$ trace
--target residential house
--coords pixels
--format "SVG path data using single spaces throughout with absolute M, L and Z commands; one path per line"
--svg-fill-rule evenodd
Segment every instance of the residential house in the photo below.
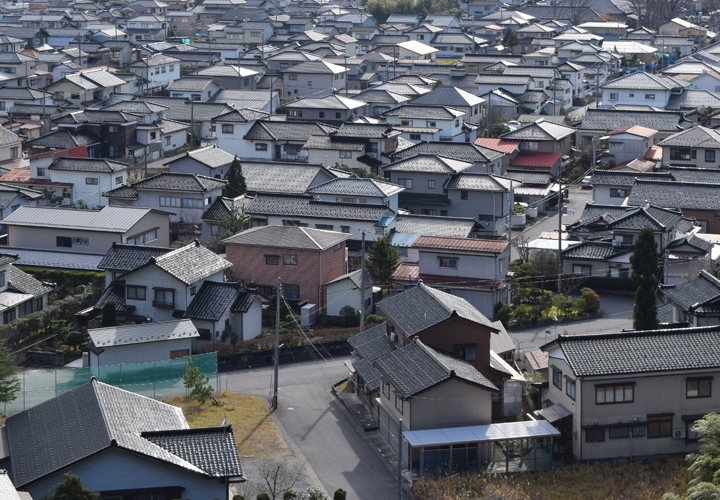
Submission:
M 35 75 L 37 63 L 37 59 L 22 53 L 6 52 L 0 52 L 0 81 L 7 82 L 15 79 L 14 86 L 23 87 L 29 87 L 31 83 L 30 78 Z
M 364 304 L 365 314 L 372 314 L 376 294 L 382 294 L 382 289 L 379 287 L 374 287 L 375 281 L 367 271 L 357 270 L 338 277 L 323 285 L 323 297 L 325 301 L 322 308 L 324 314 L 332 316 L 339 316 L 341 310 L 348 305 L 358 311 L 362 308 L 360 304 Z
M 23 206 L 37 206 L 39 201 L 44 202 L 45 197 L 43 192 L 10 184 L 5 184 L 0 181 L 0 221 L 7 215 L 13 212 Z
M 416 40 L 408 40 L 397 43 L 398 52 L 397 53 L 397 59 L 402 60 L 422 60 L 435 61 L 436 54 L 440 51 L 438 49 Z
M 4 127 L 0 126 L 0 162 L 6 162 L 9 160 L 14 160 L 20 158 L 22 155 L 22 138 Z
M 487 173 L 470 172 L 466 170 L 452 175 L 443 185 L 443 190 L 449 201 L 449 215 L 456 217 L 472 217 L 476 219 L 483 233 L 498 236 L 504 233 L 508 224 L 512 223 L 508 218 L 508 214 L 514 203 L 510 189 L 511 179 Z
M 105 158 L 121 158 L 127 155 L 131 146 L 138 142 L 137 135 L 138 127 L 142 117 L 135 114 L 119 110 L 115 111 L 109 110 L 84 109 L 79 111 L 72 111 L 54 119 L 58 130 L 82 131 L 91 133 L 101 138 L 102 142 L 98 156 Z
M 194 174 L 198 174 L 204 177 L 213 177 L 217 179 L 224 179 L 228 172 L 231 164 L 235 156 L 214 145 L 189 151 L 165 164 L 168 168 L 170 173 Z
M 460 142 L 475 141 L 476 130 L 465 127 L 465 121 L 469 118 L 466 112 L 457 109 L 442 105 L 428 106 L 416 106 L 411 103 L 393 108 L 381 114 L 389 124 L 399 126 L 440 128 L 439 136 L 441 140 Z
M 197 238 L 203 241 L 210 241 L 212 237 L 210 229 L 204 223 L 202 217 L 210 204 L 220 197 L 227 181 L 194 173 L 166 172 L 136 182 L 128 186 L 122 186 L 102 193 L 111 206 L 136 207 L 149 207 L 169 214 L 171 241 Z
M 48 305 L 48 296 L 54 287 L 39 281 L 31 275 L 23 272 L 12 264 L 20 259 L 17 255 L 7 254 L 0 254 L 0 298 L 1 304 L 0 308 L 2 324 L 7 325 L 16 319 L 41 310 Z
M 62 79 L 54 82 L 45 88 L 45 91 L 53 94 L 55 101 L 60 101 L 65 100 L 77 106 L 83 103 L 87 103 L 106 98 L 115 93 L 119 92 L 121 87 L 125 85 L 125 81 L 104 69 L 89 69 L 65 75 Z
M 159 495 L 176 498 L 185 495 L 199 496 L 210 495 L 219 499 L 227 500 L 230 484 L 245 481 L 232 428 L 227 426 L 191 429 L 181 411 L 174 406 L 100 382 L 94 378 L 85 384 L 12 417 L 6 422 L 8 446 L 5 455 L 11 464 L 13 483 L 36 499 L 49 494 L 55 485 L 63 481 L 63 475 L 71 471 L 80 477 L 86 488 L 108 494 Z M 53 455 L 52 460 L 39 462 L 33 459 L 36 449 L 56 449 L 65 451 Z M 77 446 L 77 436 L 86 436 L 85 446 Z M 35 425 L 41 426 L 45 431 L 38 432 Z
M 166 88 L 171 97 L 184 98 L 194 101 L 206 102 L 216 93 L 221 89 L 221 83 L 213 78 L 195 77 L 183 77 L 170 83 Z
M 623 205 L 630 194 L 631 190 L 637 179 L 670 181 L 674 180 L 673 176 L 668 172 L 650 172 L 622 171 L 613 169 L 611 170 L 595 170 L 592 175 L 590 182 L 593 188 L 593 202 L 600 205 Z
M 192 307 L 199 290 L 207 282 L 224 283 L 224 272 L 233 265 L 195 241 L 164 254 L 152 256 L 143 264 L 123 274 L 117 279 L 111 282 L 94 306 L 95 310 L 99 312 L 106 302 L 114 301 L 119 319 L 140 322 L 155 322 L 168 321 L 181 316 Z M 206 332 L 201 332 L 201 338 L 215 342 L 228 325 L 222 322 L 218 325 L 212 322 L 216 329 Z M 206 313 L 212 309 L 214 304 L 205 302 Z M 238 287 L 233 293 L 240 292 Z M 195 325 L 199 329 L 203 327 Z
M 275 294 L 278 276 L 282 276 L 282 290 L 285 297 L 303 305 L 307 303 L 316 304 L 320 307 L 326 304 L 322 286 L 346 274 L 347 266 L 345 241 L 350 238 L 349 234 L 327 229 L 303 227 L 268 225 L 249 229 L 223 240 L 226 245 L 227 258 L 233 264 L 232 275 L 249 286 L 255 286 L 268 297 Z
M 154 54 L 154 55 L 140 59 L 128 64 L 127 67 L 144 82 L 145 92 L 161 90 L 180 78 L 180 59 L 170 56 L 162 54 Z
M 448 106 L 466 113 L 465 122 L 475 124 L 484 123 L 485 117 L 483 106 L 485 100 L 477 96 L 458 88 L 454 87 L 441 86 L 429 93 L 419 97 L 411 102 L 410 106 Z
M 236 65 L 217 65 L 208 67 L 197 72 L 197 76 L 208 78 L 212 78 L 218 81 L 224 89 L 248 91 L 256 91 L 259 72 L 244 66 Z
M 250 158 L 270 160 L 289 160 L 304 159 L 305 153 L 301 150 L 311 136 L 326 135 L 337 128 L 324 123 L 304 121 L 277 121 L 269 119 L 261 119 L 252 124 L 248 132 L 243 136 L 236 135 L 235 127 L 228 129 L 228 124 L 224 125 L 226 133 L 231 134 L 235 137 L 242 137 L 242 149 L 237 141 L 237 149 L 229 151 L 241 158 Z M 238 135 L 240 131 L 238 127 Z
M 699 125 L 677 133 L 658 142 L 658 146 L 662 147 L 662 162 L 679 166 L 688 165 L 706 168 L 715 168 L 720 159 L 720 133 L 713 129 Z M 718 157 L 716 161 L 716 153 L 718 153 Z
M 502 153 L 485 147 L 470 143 L 462 142 L 438 142 L 421 142 L 405 148 L 400 148 L 389 156 L 392 162 L 396 162 L 402 160 L 406 160 L 418 154 L 429 155 L 435 155 L 454 160 L 473 164 L 473 171 L 490 173 L 499 172 L 502 164 Z
M 90 342 L 88 346 L 89 356 L 89 366 L 95 367 L 133 363 L 149 363 L 187 357 L 193 352 L 193 344 L 200 335 L 190 319 L 175 319 L 170 321 L 126 325 L 89 329 Z
M 456 58 L 462 55 L 476 53 L 479 48 L 487 45 L 487 40 L 461 32 L 450 32 L 444 31 L 434 34 L 428 44 L 437 50 L 434 57 L 447 58 Z
M 689 21 L 679 18 L 674 18 L 669 21 L 659 26 L 657 34 L 662 35 L 683 35 L 688 37 L 692 37 L 699 43 L 706 41 L 706 39 L 713 39 L 717 34 L 708 29 L 689 22 Z
M 575 129 L 540 119 L 516 130 L 504 134 L 499 137 L 504 140 L 520 140 L 520 152 L 511 162 L 512 166 L 530 169 L 547 169 L 553 174 L 558 173 L 564 165 L 565 158 L 569 155 L 571 143 L 571 135 L 575 133 Z
M 550 209 L 553 203 L 557 204 L 556 198 L 552 194 L 559 191 L 559 186 L 555 183 L 552 175 L 548 172 L 543 172 L 536 170 L 529 170 L 509 168 L 505 170 L 504 175 L 514 181 L 512 188 L 513 198 L 513 203 L 525 203 L 531 208 L 537 208 L 539 214 L 544 214 Z
M 365 116 L 369 117 L 378 118 L 386 111 L 406 103 L 410 100 L 408 97 L 386 90 L 379 90 L 372 87 L 355 94 L 353 98 L 366 103 L 366 107 Z
M 166 246 L 170 243 L 168 213 L 145 208 L 119 207 L 105 207 L 98 211 L 66 208 L 54 208 L 22 206 L 3 219 L 2 223 L 8 230 L 8 245 L 12 247 L 39 249 L 56 248 L 62 251 L 68 251 L 90 253 L 105 253 L 114 242 L 140 245 L 152 242 L 156 245 Z
M 661 256 L 663 264 L 662 284 L 667 285 L 681 285 L 686 283 L 690 277 L 698 276 L 701 271 L 712 269 L 712 252 L 714 248 L 713 244 L 699 236 L 696 232 L 682 234 L 667 244 L 665 253 Z
M 616 165 L 625 162 L 639 158 L 643 158 L 651 147 L 654 145 L 654 139 L 658 131 L 638 126 L 634 126 L 629 128 L 615 130 L 610 132 L 609 147 L 609 153 L 612 155 Z
M 596 144 L 600 144 L 599 140 L 611 131 L 638 126 L 658 131 L 653 141 L 657 142 L 677 133 L 694 125 L 685 119 L 683 113 L 675 111 L 647 110 L 597 109 L 588 109 L 582 121 L 577 125 L 576 142 L 577 147 L 591 147 L 593 135 L 596 140 Z
M 122 244 L 113 242 L 111 246 L 103 256 L 97 265 L 96 269 L 105 272 L 105 287 L 107 287 L 114 281 L 118 279 L 124 274 L 148 263 L 151 257 L 160 256 L 172 251 L 172 248 L 149 245 Z
M 349 177 L 351 178 L 338 178 L 325 182 L 315 184 L 307 189 L 307 193 L 311 195 L 320 201 L 346 203 L 381 205 L 388 207 L 397 213 L 398 209 L 398 195 L 405 189 L 398 185 L 372 179 Z
M 549 356 L 548 361 L 552 378 L 545 396 L 552 405 L 535 412 L 537 416 L 554 415 L 547 420 L 564 430 L 562 441 L 577 460 L 610 459 L 692 453 L 697 450 L 698 435 L 692 429 L 696 420 L 713 411 L 716 405 L 712 390 L 713 377 L 720 363 L 711 353 L 720 333 L 717 327 L 692 328 L 610 333 L 576 336 L 559 335 L 556 340 L 544 347 Z
M 284 89 L 284 95 L 288 98 L 297 96 L 302 97 L 306 96 L 321 97 L 333 94 L 333 89 L 341 89 L 345 88 L 345 80 L 348 69 L 329 62 L 321 61 L 314 61 L 310 62 L 306 62 L 293 66 L 281 71 L 283 75 Z
M 700 270 L 694 278 L 684 281 L 680 281 L 674 284 L 662 284 L 659 289 L 665 300 L 666 304 L 672 308 L 672 323 L 682 324 L 692 327 L 715 325 L 720 325 L 720 315 L 717 308 L 717 302 L 720 295 L 720 280 L 706 270 Z M 692 249 L 697 252 L 697 247 Z
M 335 95 L 330 95 L 322 98 L 306 97 L 288 103 L 284 106 L 287 111 L 287 116 L 292 119 L 316 121 L 337 125 L 345 121 L 351 121 L 357 116 L 364 116 L 367 103 L 356 99 L 352 99 Z
M 166 19 L 164 15 L 148 14 L 142 14 L 137 16 L 129 18 L 125 21 L 121 25 L 124 32 L 133 37 L 135 42 L 164 41 L 166 36 L 167 24 Z
M 602 101 L 605 106 L 618 105 L 649 105 L 664 109 L 668 104 L 672 94 L 682 94 L 686 88 L 690 86 L 688 82 L 664 75 L 653 74 L 644 72 L 634 72 L 602 85 Z

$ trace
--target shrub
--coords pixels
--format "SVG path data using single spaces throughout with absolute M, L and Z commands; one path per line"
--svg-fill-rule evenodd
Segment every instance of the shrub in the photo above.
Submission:
M 347 492 L 342 489 L 339 489 L 335 491 L 333 496 L 333 500 L 346 500 L 347 494 Z
M 265 493 L 261 493 L 256 496 L 256 500 L 271 500 L 269 495 Z
M 285 492 L 282 497 L 282 500 L 297 500 L 298 496 L 295 492 L 290 490 Z
M 600 299 L 599 295 L 592 290 L 588 288 L 583 288 L 581 294 L 582 299 L 585 301 L 585 312 L 592 313 L 598 311 L 600 306 Z
M 307 499 L 310 500 L 327 500 L 327 498 L 323 492 L 319 488 L 313 487 L 311 487 L 307 489 Z
M 505 304 L 499 302 L 496 306 L 494 311 L 495 315 L 495 320 L 500 321 L 506 328 L 510 325 L 510 321 L 513 313 L 512 308 Z
M 350 327 L 359 326 L 360 322 L 360 312 L 355 309 L 349 305 L 345 305 L 339 312 L 339 317 L 342 318 L 342 322 L 344 327 Z
M 366 320 L 365 323 L 368 324 L 378 324 L 383 322 L 387 319 L 384 317 L 373 314 L 371 314 L 366 316 Z
M 79 346 L 85 342 L 85 336 L 81 332 L 77 331 L 71 331 L 67 336 L 65 344 L 72 347 L 76 347 Z

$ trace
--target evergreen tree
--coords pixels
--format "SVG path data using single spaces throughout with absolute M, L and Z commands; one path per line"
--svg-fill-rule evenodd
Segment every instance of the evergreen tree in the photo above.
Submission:
M 203 374 L 197 367 L 193 366 L 192 362 L 188 357 L 186 373 L 183 376 L 184 387 L 189 390 L 189 398 L 197 401 L 200 406 L 204 404 L 208 399 L 212 399 L 215 404 L 218 402 L 212 397 L 213 389 L 209 382 L 209 377 Z
M 80 477 L 70 472 L 63 474 L 64 481 L 55 485 L 50 495 L 49 500 L 100 500 L 100 493 L 91 491 L 85 487 Z
M 368 251 L 368 259 L 366 263 L 367 270 L 374 279 L 383 284 L 388 283 L 391 279 L 393 273 L 400 266 L 400 255 L 398 249 L 391 244 L 391 235 L 387 234 L 374 242 Z
M 637 330 L 650 330 L 658 328 L 656 293 L 659 269 L 657 244 L 654 231 L 651 227 L 646 227 L 640 231 L 635 243 L 633 254 L 630 259 L 632 270 L 631 280 L 636 287 L 635 302 L 633 313 L 633 328 Z
M 113 301 L 109 301 L 104 304 L 102 310 L 101 323 L 101 327 L 112 327 L 117 326 L 117 319 L 115 303 Z
M 231 164 L 230 169 L 226 178 L 227 182 L 224 193 L 224 196 L 228 198 L 235 198 L 245 194 L 247 190 L 246 182 L 243 174 L 240 162 L 236 156 Z
M 516 33 L 513 29 L 508 28 L 505 32 L 501 44 L 505 47 L 511 48 L 517 45 L 520 42 Z
M 3 414 L 6 414 L 6 407 L 7 403 L 14 401 L 21 387 L 18 379 L 14 377 L 18 367 L 14 363 L 14 358 L 9 349 L 4 347 L 0 349 L 0 403 L 3 403 Z

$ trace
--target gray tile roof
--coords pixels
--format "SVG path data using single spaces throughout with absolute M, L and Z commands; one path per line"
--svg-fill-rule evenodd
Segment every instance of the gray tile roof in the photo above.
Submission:
M 64 229 L 76 229 L 80 228 L 85 231 L 92 231 L 124 233 L 131 228 L 148 213 L 152 210 L 145 208 L 107 206 L 99 210 L 88 210 L 64 208 L 38 207 L 22 206 L 3 220 L 3 224 L 19 226 Z
M 286 108 L 291 109 L 300 109 L 313 108 L 331 110 L 353 110 L 366 107 L 367 103 L 356 99 L 352 99 L 336 95 L 332 95 L 321 98 L 314 98 L 308 97 L 293 101 L 285 105 Z
M 124 245 L 113 242 L 112 246 L 99 263 L 97 267 L 101 269 L 117 271 L 130 271 L 147 264 L 151 257 L 163 255 L 173 250 L 171 248 L 147 246 Z
M 525 185 L 548 185 L 552 180 L 552 175 L 548 172 L 542 172 L 533 170 L 511 169 L 508 168 L 505 173 L 506 176 Z
M 642 72 L 634 72 L 607 83 L 603 84 L 602 89 L 621 89 L 644 90 L 656 90 L 665 91 L 675 89 L 689 87 L 689 83 L 669 76 Z
M 312 187 L 307 190 L 308 193 L 316 195 L 321 194 L 329 194 L 345 196 L 361 196 L 385 198 L 397 194 L 405 189 L 398 185 L 373 179 L 349 178 L 342 179 L 334 179 Z
M 231 207 L 235 207 L 241 210 L 248 207 L 253 198 L 244 194 L 239 197 L 233 199 L 222 197 L 217 197 L 215 201 L 210 206 L 202 216 L 203 220 L 208 221 L 221 221 L 227 218 L 231 215 Z
M 325 219 L 351 220 L 377 222 L 384 218 L 387 213 L 392 211 L 383 205 L 339 203 L 318 201 L 308 196 L 283 196 L 258 194 L 247 210 L 248 214 L 259 215 L 290 216 L 299 217 L 313 217 Z
M 632 127 L 636 125 L 656 130 L 662 133 L 675 133 L 689 127 L 692 123 L 684 120 L 682 112 L 630 111 L 599 109 L 590 108 L 586 112 L 582 122 L 577 126 L 577 130 L 591 130 L 603 132 Z
M 432 288 L 420 282 L 417 286 L 398 294 L 385 298 L 377 304 L 382 313 L 408 336 L 413 336 L 456 315 L 472 322 L 488 327 L 492 330 L 496 330 L 491 321 L 464 299 Z M 423 314 L 418 314 L 419 310 Z
M 149 263 L 153 264 L 187 285 L 192 285 L 214 274 L 225 270 L 233 266 L 231 263 L 201 245 L 198 241 L 194 242 L 180 248 L 159 256 L 154 256 L 150 258 Z
M 213 121 L 221 122 L 246 123 L 251 121 L 268 117 L 269 114 L 265 112 L 252 109 L 236 109 L 222 114 L 214 118 Z
M 176 120 L 190 123 L 192 117 L 196 122 L 209 121 L 228 110 L 228 106 L 224 103 L 217 102 L 209 103 L 192 102 L 186 99 L 181 98 L 161 97 L 140 97 L 141 100 L 158 105 L 168 107 L 164 114 L 166 119 Z
M 63 129 L 53 132 L 25 142 L 29 146 L 42 146 L 55 149 L 66 149 L 78 146 L 86 146 L 98 144 L 103 142 L 101 138 L 95 134 L 85 131 Z
M 416 339 L 414 342 L 375 360 L 373 364 L 388 381 L 399 391 L 403 398 L 408 399 L 427 389 L 452 378 L 457 378 L 494 392 L 499 390 L 474 367 L 466 362 L 441 353 L 423 344 L 420 340 Z
M 468 143 L 433 141 L 418 143 L 391 155 L 393 161 L 404 159 L 420 154 L 428 154 L 441 156 L 447 159 L 452 159 L 472 163 L 493 161 L 503 156 L 503 154 L 484 147 Z
M 444 189 L 466 190 L 471 191 L 496 192 L 509 192 L 510 188 L 510 179 L 490 174 L 480 173 L 460 173 L 452 176 L 444 185 Z
M 720 107 L 720 94 L 702 89 L 686 89 L 680 94 L 671 94 L 665 107 L 668 110 L 694 110 L 700 108 L 712 108 L 716 109 Z
M 681 182 L 720 184 L 720 169 L 712 168 L 682 167 L 683 166 L 667 166 L 667 173 L 671 175 L 674 180 Z
M 359 152 L 364 150 L 367 142 L 341 138 L 334 138 L 327 135 L 320 135 L 322 136 L 313 135 L 308 138 L 303 147 L 303 149 L 310 150 L 314 149 L 323 150 L 346 151 L 354 151 Z
M 715 368 L 720 367 L 720 327 L 715 326 L 687 328 L 575 336 L 560 335 L 557 341 L 566 359 L 576 375 L 582 377 L 604 375 L 615 375 Z
M 395 162 L 383 167 L 384 172 L 412 172 L 433 173 L 454 174 L 465 170 L 473 166 L 472 163 L 430 154 L 417 154 Z
M 235 313 L 244 313 L 248 312 L 258 294 L 259 293 L 257 289 L 250 289 L 245 291 L 241 291 L 237 298 L 235 302 L 231 307 L 231 311 Z
M 310 228 L 290 226 L 277 226 L 269 225 L 256 227 L 241 232 L 222 241 L 227 244 L 234 244 L 246 246 L 253 246 L 279 248 L 288 248 L 315 251 L 327 249 L 341 243 L 350 238 L 350 234 L 333 231 L 322 230 Z
M 720 190 L 717 185 L 698 183 L 663 181 L 652 181 L 638 180 L 634 185 L 628 199 L 628 205 L 641 205 L 648 202 L 656 206 L 685 209 L 710 210 L 717 211 L 720 206 Z
M 139 181 L 129 186 L 123 186 L 102 194 L 110 198 L 137 198 L 136 194 L 137 190 L 145 190 L 176 191 L 205 193 L 225 188 L 226 181 L 198 174 L 190 173 L 173 173 L 165 172 Z
M 396 116 L 402 118 L 436 120 L 453 120 L 466 114 L 465 112 L 443 105 L 434 106 L 426 105 L 421 106 L 413 104 L 402 105 L 392 109 L 383 113 L 383 116 Z
M 720 148 L 720 132 L 714 129 L 710 129 L 699 125 L 692 128 L 679 132 L 664 139 L 657 144 L 662 147 L 682 147 L 701 148 L 716 149 Z
M 83 271 L 98 271 L 100 263 L 104 256 L 101 254 L 74 252 L 67 252 L 54 250 L 38 249 L 30 249 L 14 247 L 2 247 L 4 253 L 15 255 L 20 258 L 15 262 L 17 266 L 38 268 Z
M 406 234 L 416 234 L 426 236 L 467 238 L 473 233 L 477 226 L 477 222 L 471 218 L 446 217 L 434 216 L 427 216 L 411 214 L 401 214 L 396 217 L 396 232 Z
M 19 494 L 15 488 L 6 470 L 0 470 L 0 498 L 3 498 L 5 500 L 22 500 Z
M 154 322 L 89 329 L 88 333 L 94 346 L 98 348 L 154 342 L 176 339 L 200 337 L 199 333 L 190 319 L 178 319 L 168 321 Z
M 108 159 L 92 158 L 61 157 L 47 168 L 53 170 L 61 170 L 87 172 L 113 173 L 130 168 L 129 164 L 123 163 Z
M 127 100 L 118 102 L 102 108 L 104 111 L 118 111 L 141 115 L 149 115 L 167 111 L 168 107 L 163 105 L 142 101 L 132 101 Z
M 185 312 L 183 317 L 197 320 L 214 321 L 219 321 L 224 313 L 231 305 L 235 298 L 237 293 L 240 288 L 239 283 L 229 282 L 217 282 L 208 280 L 204 282 L 193 298 Z
M 633 251 L 633 246 L 615 246 L 610 243 L 595 242 L 589 241 L 585 241 L 576 245 L 570 247 L 562 252 L 563 258 L 595 260 L 604 260 L 628 253 Z
M 363 358 L 355 358 L 352 363 L 356 371 L 367 387 L 372 391 L 376 390 L 380 388 L 380 372 L 375 368 L 370 360 Z
M 396 350 L 398 348 L 389 339 L 386 333 L 386 323 L 383 322 L 349 338 L 348 341 L 352 346 L 359 357 L 372 361 L 387 354 Z
M 669 173 L 643 172 L 633 172 L 614 170 L 595 170 L 591 179 L 591 184 L 596 185 L 621 186 L 631 187 L 639 177 L 641 179 L 673 180 L 673 176 Z
M 19 291 L 19 292 L 35 296 L 39 296 L 50 292 L 54 288 L 51 286 L 47 286 L 35 278 L 33 276 L 18 269 L 12 264 L 10 268 L 8 283 L 10 287 Z
M 474 106 L 485 102 L 481 98 L 456 87 L 448 86 L 442 86 L 416 99 L 412 103 L 413 106 L 418 105 L 427 105 L 456 106 Z
M 663 286 L 661 288 L 662 293 L 685 310 L 689 311 L 715 301 L 720 297 L 720 280 L 702 269 L 696 278 L 677 285 Z
M 216 168 L 229 166 L 235 158 L 235 156 L 215 146 L 209 146 L 188 152 L 185 156 L 193 159 L 211 168 Z
M 202 91 L 206 89 L 212 83 L 218 83 L 212 78 L 204 78 L 182 77 L 170 83 L 166 88 L 167 91 L 185 92 Z
M 304 122 L 257 120 L 242 139 L 249 140 L 282 141 L 307 141 L 312 135 L 326 135 L 330 132 L 336 130 L 336 128 L 325 124 L 310 122 Z
M 576 132 L 573 128 L 553 123 L 540 119 L 511 132 L 502 135 L 500 139 L 513 140 L 556 141 L 569 136 Z

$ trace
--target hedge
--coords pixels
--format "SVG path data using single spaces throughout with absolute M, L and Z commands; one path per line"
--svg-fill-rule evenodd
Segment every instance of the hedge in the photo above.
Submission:
M 55 299 L 61 299 L 70 294 L 76 294 L 78 287 L 85 285 L 102 288 L 105 288 L 105 274 L 101 272 L 89 272 L 67 271 L 20 267 L 21 270 L 31 275 L 40 281 L 54 283 L 58 285 L 54 292 Z

